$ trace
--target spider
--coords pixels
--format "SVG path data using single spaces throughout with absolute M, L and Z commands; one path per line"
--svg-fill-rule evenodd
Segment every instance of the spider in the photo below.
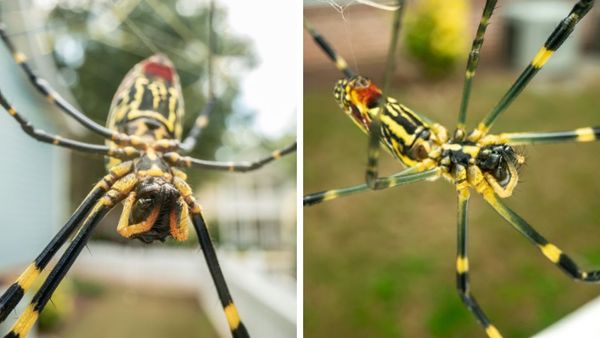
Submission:
M 234 304 L 220 267 L 200 206 L 186 180 L 187 176 L 180 168 L 201 168 L 220 171 L 245 172 L 255 170 L 296 150 L 296 143 L 275 151 L 268 156 L 250 162 L 218 162 L 189 157 L 183 154 L 192 150 L 217 101 L 209 82 L 209 103 L 197 117 L 194 125 L 186 137 L 182 137 L 183 101 L 179 78 L 173 64 L 165 54 L 155 54 L 136 64 L 124 77 L 113 99 L 106 126 L 99 125 L 72 106 L 34 72 L 25 55 L 16 49 L 4 27 L 0 27 L 0 37 L 34 87 L 54 105 L 87 128 L 106 140 L 106 145 L 90 144 L 48 133 L 35 127 L 0 93 L 0 104 L 27 134 L 40 142 L 107 157 L 107 175 L 100 179 L 66 223 L 36 258 L 0 298 L 0 322 L 4 321 L 60 248 L 74 235 L 66 250 L 22 314 L 5 337 L 25 337 L 55 290 L 81 251 L 99 221 L 116 205 L 123 201 L 123 209 L 116 231 L 124 237 L 150 243 L 171 237 L 181 242 L 188 238 L 188 223 L 191 218 L 233 337 L 239 338 L 250 337 Z M 215 3 L 211 2 L 209 12 L 209 36 L 213 36 L 212 21 Z M 209 47 L 208 63 L 211 70 L 212 51 Z
M 309 206 L 357 193 L 372 190 L 381 190 L 425 180 L 433 181 L 441 177 L 454 185 L 458 196 L 458 237 L 456 263 L 456 274 L 457 286 L 460 297 L 490 338 L 501 337 L 499 329 L 494 326 L 474 297 L 469 282 L 469 260 L 467 252 L 467 209 L 472 191 L 481 196 L 498 214 L 538 248 L 545 257 L 572 278 L 584 282 L 595 283 L 600 282 L 600 271 L 585 271 L 560 249 L 546 239 L 518 214 L 506 205 L 503 199 L 510 197 L 519 181 L 519 167 L 525 163 L 525 157 L 518 147 L 542 143 L 571 142 L 590 142 L 600 139 L 600 127 L 586 127 L 568 131 L 511 133 L 490 134 L 490 129 L 499 116 L 518 96 L 530 81 L 560 47 L 583 17 L 587 14 L 594 4 L 594 0 L 580 0 L 556 27 L 537 54 L 498 103 L 473 130 L 466 130 L 466 116 L 473 80 L 477 67 L 486 29 L 496 5 L 497 0 L 486 0 L 479 25 L 467 62 L 463 91 L 457 126 L 451 134 L 445 127 L 421 115 L 389 96 L 389 82 L 394 66 L 393 61 L 400 28 L 403 0 L 395 14 L 383 86 L 382 90 L 370 79 L 355 73 L 347 63 L 309 22 L 305 21 L 305 28 L 315 42 L 345 76 L 335 84 L 334 93 L 335 99 L 342 110 L 369 137 L 365 184 L 304 195 L 304 205 Z M 378 171 L 380 146 L 407 168 L 392 176 L 380 177 Z

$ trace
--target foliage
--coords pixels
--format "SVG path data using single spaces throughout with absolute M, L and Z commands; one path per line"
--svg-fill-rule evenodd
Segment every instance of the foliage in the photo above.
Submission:
M 440 76 L 450 73 L 454 67 L 463 57 L 467 47 L 468 15 L 469 6 L 465 0 L 450 1 L 442 0 L 419 0 L 414 4 L 414 8 L 408 13 L 404 27 L 405 31 L 407 49 L 411 56 L 420 61 L 427 76 Z

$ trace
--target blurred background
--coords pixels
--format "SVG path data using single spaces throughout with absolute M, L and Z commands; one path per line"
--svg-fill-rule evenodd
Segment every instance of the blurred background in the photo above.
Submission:
M 134 64 L 157 52 L 166 53 L 173 61 L 181 78 L 187 113 L 184 134 L 207 101 L 208 0 L 111 0 L 97 1 L 75 0 L 21 0 L 0 2 L 0 20 L 19 49 L 27 54 L 34 69 L 45 78 L 70 102 L 96 121 L 104 125 L 112 97 L 123 77 Z M 188 242 L 169 241 L 149 246 L 122 238 L 115 231 L 120 211 L 119 206 L 107 216 L 40 318 L 36 337 L 229 337 L 229 333 L 220 304 L 193 231 Z M 294 337 L 296 329 L 296 161 L 293 155 L 250 174 L 215 173 L 204 170 L 188 170 L 189 182 L 204 210 L 231 291 L 249 331 L 258 337 Z M 192 155 L 199 158 L 224 161 L 253 159 L 293 142 L 296 134 L 297 93 L 300 89 L 299 67 L 300 40 L 290 21 L 292 8 L 280 8 L 267 24 L 257 25 L 255 13 L 267 12 L 274 7 L 274 2 L 260 1 L 249 4 L 226 0 L 215 2 L 215 88 L 218 106 Z M 10 285 L 26 265 L 33 260 L 105 171 L 104 159 L 40 144 L 27 136 L 7 114 L 0 114 L 1 156 L 0 184 L 4 193 L 0 199 L 0 284 Z M 0 87 L 12 104 L 38 127 L 64 136 L 95 143 L 104 142 L 49 105 L 31 86 L 3 45 L 0 49 Z M 0 332 L 7 332 L 19 312 L 14 312 L 0 327 Z M 285 83 L 278 92 L 273 90 L 273 84 Z
M 423 182 L 384 191 L 367 192 L 304 209 L 304 315 L 305 337 L 481 337 L 485 334 L 458 297 L 455 284 L 456 216 L 456 196 L 453 186 L 440 182 Z M 472 291 L 490 318 L 506 337 L 531 337 L 600 295 L 600 287 L 571 281 L 474 194 L 469 211 L 469 248 Z M 542 145 L 524 148 L 528 163 L 521 169 L 520 182 L 508 204 L 548 238 L 588 268 L 600 267 L 600 183 L 596 177 L 600 166 L 600 143 Z M 391 96 L 453 130 L 456 123 L 466 60 L 485 1 L 416 0 L 407 2 Z M 491 132 L 566 130 L 600 124 L 600 11 L 593 9 L 565 44 L 498 121 Z M 333 100 L 332 88 L 341 75 L 305 32 L 304 37 L 304 194 L 363 183 L 367 144 L 366 136 L 351 123 Z M 536 53 L 558 22 L 570 11 L 575 1 L 533 1 L 501 0 L 498 5 L 485 38 L 468 114 L 468 125 L 472 127 L 488 113 Z M 393 13 L 354 2 L 305 0 L 304 14 L 357 72 L 381 84 Z M 579 326 L 579 331 L 538 337 L 596 337 L 598 329 Z M 382 155 L 380 175 L 389 175 L 403 168 L 387 155 Z M 375 1 L 378 5 L 394 3 Z

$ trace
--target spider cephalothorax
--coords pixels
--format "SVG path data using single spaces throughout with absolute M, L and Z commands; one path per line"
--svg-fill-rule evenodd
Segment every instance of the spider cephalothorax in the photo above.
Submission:
M 482 177 L 498 196 L 505 198 L 511 195 L 518 182 L 518 167 L 524 162 L 524 158 L 521 154 L 517 153 L 513 147 L 507 144 L 494 144 L 484 145 L 468 141 L 464 141 L 456 142 L 452 140 L 441 146 L 442 151 L 436 159 L 438 164 L 443 170 L 444 176 L 454 183 L 460 183 L 461 177 L 456 173 L 463 167 L 466 171 L 466 182 L 475 187 L 479 184 L 479 177 Z
M 125 206 L 118 229 L 119 233 L 126 237 L 135 238 L 139 239 L 145 243 L 149 243 L 155 240 L 163 241 L 169 236 L 179 240 L 183 240 L 187 239 L 188 231 L 187 219 L 188 215 L 184 202 L 181 198 L 181 195 L 174 185 L 163 178 L 150 176 L 141 180 L 125 202 Z

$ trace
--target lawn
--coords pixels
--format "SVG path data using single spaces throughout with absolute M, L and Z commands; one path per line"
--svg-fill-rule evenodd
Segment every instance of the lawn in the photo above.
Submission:
M 42 338 L 58 337 L 65 338 L 94 338 L 98 337 L 123 338 L 139 337 L 152 338 L 176 337 L 181 338 L 214 338 L 218 337 L 204 313 L 200 309 L 196 299 L 188 295 L 176 295 L 169 293 L 137 290 L 131 287 L 103 286 L 99 292 L 94 292 L 92 296 L 87 292 L 79 292 L 76 302 L 76 310 L 66 323 L 57 330 L 43 334 Z
M 435 182 L 422 182 L 385 191 L 363 193 L 304 209 L 304 297 L 305 337 L 315 337 L 483 337 L 483 332 L 457 295 L 454 276 L 456 236 L 456 195 L 452 186 L 441 180 Z M 529 337 L 600 294 L 600 286 L 573 282 L 546 260 L 537 249 L 516 232 L 477 196 L 473 195 L 469 213 L 469 242 L 472 291 L 486 312 L 505 337 Z M 587 268 L 600 267 L 600 181 L 597 177 L 600 166 L 600 143 L 543 145 L 522 148 L 528 163 L 521 169 L 520 182 L 508 203 L 543 234 Z M 363 183 L 367 139 L 338 108 L 331 94 L 335 77 L 323 76 L 325 85 L 305 86 L 304 107 L 304 193 Z M 539 86 L 540 80 L 536 79 L 537 87 L 528 89 L 499 119 L 491 132 L 565 130 L 591 125 L 600 125 L 600 82 L 573 81 L 549 86 Z M 408 82 L 393 90 L 393 95 L 406 105 L 446 125 L 453 126 L 456 120 L 462 83 L 460 79 L 411 86 Z M 485 74 L 476 79 L 468 120 L 471 126 L 480 120 L 505 92 L 515 75 Z M 390 174 L 402 170 L 401 165 L 383 153 L 381 174 Z

